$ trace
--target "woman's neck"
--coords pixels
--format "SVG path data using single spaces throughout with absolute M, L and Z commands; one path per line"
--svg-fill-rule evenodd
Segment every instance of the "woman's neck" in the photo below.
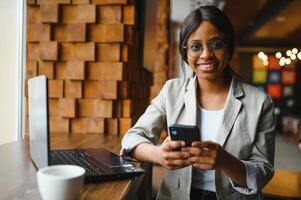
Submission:
M 230 85 L 231 79 L 225 75 L 223 75 L 215 79 L 204 79 L 197 77 L 198 79 L 198 88 L 201 92 L 202 93 L 210 94 L 219 93 L 224 91 L 228 91 Z
M 231 78 L 225 75 L 222 77 L 217 78 L 219 79 L 210 80 L 202 79 L 198 78 L 197 96 L 198 102 L 201 107 L 205 109 L 212 110 L 218 110 L 224 108 L 225 103 L 229 90 L 231 82 Z

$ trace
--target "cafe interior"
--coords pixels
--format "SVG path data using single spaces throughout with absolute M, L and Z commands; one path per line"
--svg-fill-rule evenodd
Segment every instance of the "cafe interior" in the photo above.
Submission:
M 150 103 L 158 94 L 167 80 L 184 76 L 181 66 L 181 60 L 178 48 L 180 27 L 186 15 L 200 5 L 214 5 L 225 12 L 233 24 L 236 36 L 236 48 L 230 64 L 232 69 L 249 83 L 269 94 L 274 103 L 275 145 L 274 176 L 261 192 L 266 200 L 301 199 L 301 53 L 301 0 L 254 0 L 250 1 L 234 0 L 53 0 L 22 0 L 16 1 L 0 0 L 0 34 L 2 43 L 0 47 L 0 89 L 1 93 L 0 104 L 0 199 L 41 199 L 36 178 L 37 170 L 30 157 L 29 142 L 30 138 L 28 98 L 28 80 L 41 75 L 47 76 L 48 82 L 48 126 L 50 149 L 96 148 L 101 147 L 119 155 L 122 137 L 137 121 Z M 166 170 L 164 167 L 150 163 L 136 162 L 144 171 L 143 175 L 133 178 L 92 183 L 85 183 L 80 192 L 80 199 L 155 199 Z M 164 129 L 160 136 L 161 143 L 168 135 L 168 131 Z M 185 76 L 189 77 L 193 72 L 185 65 Z

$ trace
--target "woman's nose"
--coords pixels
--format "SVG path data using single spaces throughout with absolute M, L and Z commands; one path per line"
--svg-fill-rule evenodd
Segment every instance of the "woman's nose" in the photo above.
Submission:
M 200 57 L 204 59 L 207 59 L 211 57 L 213 52 L 208 48 L 209 47 L 205 45 L 204 44 L 203 49 L 201 52 Z

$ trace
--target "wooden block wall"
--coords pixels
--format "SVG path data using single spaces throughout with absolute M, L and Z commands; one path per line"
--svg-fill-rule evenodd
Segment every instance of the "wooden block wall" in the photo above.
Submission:
M 151 80 L 152 75 L 137 64 L 136 58 L 143 55 L 137 51 L 138 43 L 136 25 L 137 14 L 135 0 L 27 0 L 27 52 L 26 81 L 30 78 L 42 74 L 48 77 L 49 107 L 49 123 L 51 132 L 59 132 L 67 134 L 83 134 L 96 133 L 122 135 L 133 125 L 148 105 Z
M 168 64 L 168 47 L 169 49 L 168 36 L 169 15 L 170 13 L 170 4 L 169 0 L 157 0 L 157 8 L 156 21 L 157 19 L 156 28 L 156 41 L 157 45 L 155 65 L 154 64 L 153 75 L 153 85 L 151 86 L 151 90 L 150 99 L 153 99 L 158 94 L 162 87 L 169 77 L 168 76 L 169 67 Z
M 157 48 L 156 53 L 156 58 L 153 71 L 153 84 L 151 87 L 150 99 L 152 99 L 156 96 L 157 96 L 162 87 L 169 77 L 169 60 L 168 55 L 169 49 L 168 34 L 169 26 L 170 4 L 170 0 L 157 0 L 157 12 L 156 16 L 157 20 L 156 27 L 156 43 Z M 165 129 L 161 134 L 160 138 L 162 142 L 163 141 L 167 135 L 167 131 Z M 174 67 L 176 66 L 171 66 Z

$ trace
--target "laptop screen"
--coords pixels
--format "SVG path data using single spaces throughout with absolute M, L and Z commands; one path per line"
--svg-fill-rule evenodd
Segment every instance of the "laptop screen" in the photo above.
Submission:
M 47 78 L 44 76 L 38 76 L 28 80 L 28 94 L 29 116 L 29 126 L 30 148 L 30 153 L 31 157 L 37 168 L 41 168 L 49 165 L 49 159 L 48 150 L 49 146 L 48 133 L 48 127 L 47 118 L 48 114 L 47 83 Z

